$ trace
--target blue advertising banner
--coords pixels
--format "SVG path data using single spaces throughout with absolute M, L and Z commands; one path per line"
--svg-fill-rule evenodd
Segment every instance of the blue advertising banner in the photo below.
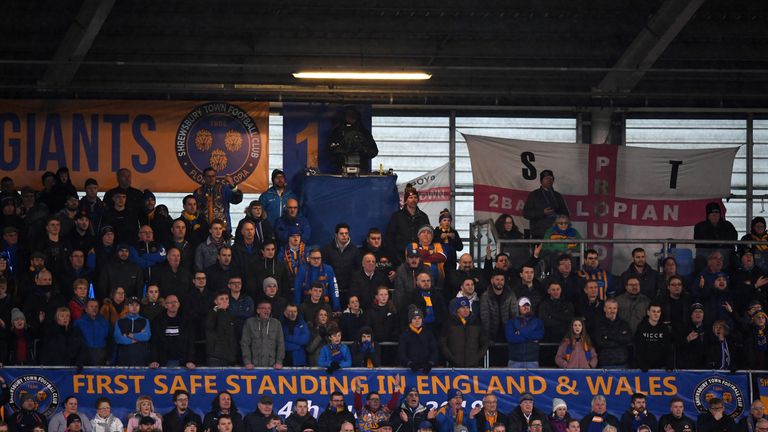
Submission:
M 363 243 L 369 229 L 375 227 L 385 232 L 391 215 L 399 209 L 399 197 L 396 184 L 397 176 L 376 176 L 345 177 L 320 175 L 303 177 L 300 199 L 302 214 L 307 217 L 312 228 L 312 237 L 309 242 L 310 245 L 326 245 L 334 239 L 336 223 L 345 222 L 349 224 L 352 244 L 359 245 Z M 344 215 L 342 220 L 340 215 Z
M 283 108 L 283 168 L 289 185 L 297 184 L 299 174 L 303 173 L 306 167 L 315 167 L 319 173 L 328 174 L 336 173 L 337 170 L 328 151 L 328 138 L 337 120 L 343 117 L 344 106 L 325 104 L 293 103 L 284 103 Z M 361 115 L 361 121 L 365 128 L 370 131 L 372 124 L 371 105 L 354 105 Z M 370 170 L 370 163 L 366 168 Z
M 462 392 L 467 407 L 480 406 L 484 394 L 493 393 L 499 397 L 499 410 L 506 413 L 517 407 L 521 392 L 533 393 L 536 406 L 548 413 L 551 409 L 552 399 L 556 397 L 564 400 L 572 417 L 580 418 L 589 412 L 591 398 L 598 394 L 606 396 L 609 412 L 619 417 L 629 406 L 631 395 L 636 392 L 646 393 L 649 411 L 659 416 L 669 412 L 669 398 L 676 395 L 684 400 L 686 415 L 695 419 L 699 412 L 705 410 L 707 400 L 716 397 L 724 400 L 727 414 L 738 417 L 746 413 L 744 406 L 751 398 L 749 391 L 750 374 L 744 373 L 725 374 L 707 371 L 687 372 L 572 370 L 454 369 L 434 369 L 430 375 L 416 374 L 399 369 L 344 369 L 330 375 L 321 369 L 252 370 L 236 369 L 124 369 L 112 368 L 84 369 L 80 374 L 73 369 L 7 367 L 0 370 L 11 391 L 11 408 L 15 410 L 25 393 L 33 393 L 38 404 L 38 409 L 49 417 L 62 409 L 63 399 L 70 394 L 78 397 L 80 410 L 91 417 L 95 414 L 94 403 L 97 397 L 104 396 L 112 400 L 113 414 L 125 420 L 135 408 L 136 398 L 140 395 L 151 396 L 157 413 L 164 414 L 174 409 L 170 395 L 181 388 L 191 394 L 190 407 L 202 416 L 210 409 L 211 401 L 219 391 L 229 391 L 243 414 L 254 411 L 260 395 L 271 395 L 274 400 L 274 411 L 284 418 L 290 414 L 293 400 L 302 396 L 309 400 L 311 412 L 316 416 L 327 406 L 331 391 L 341 391 L 352 405 L 352 384 L 364 394 L 373 391 L 381 392 L 383 404 L 387 402 L 397 383 L 406 390 L 414 388 L 419 394 L 421 403 L 433 408 L 445 404 L 447 391 L 454 388 Z

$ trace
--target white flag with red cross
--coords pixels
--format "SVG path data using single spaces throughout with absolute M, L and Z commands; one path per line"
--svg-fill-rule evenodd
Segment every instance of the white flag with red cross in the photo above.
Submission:
M 528 227 L 528 221 L 523 218 L 523 209 L 528 193 L 540 187 L 539 174 L 546 169 L 553 170 L 555 179 L 554 189 L 562 194 L 568 206 L 573 225 L 585 239 L 635 239 L 692 238 L 694 224 L 705 219 L 705 205 L 729 195 L 733 163 L 738 147 L 702 150 L 656 149 L 609 145 L 594 145 L 531 141 L 464 135 L 469 151 L 473 173 L 475 218 L 479 220 L 494 218 L 503 213 L 511 214 L 521 229 Z M 613 260 L 621 266 L 627 263 L 628 251 L 635 247 L 645 247 L 648 257 L 662 245 L 637 243 L 629 246 L 612 248 L 607 244 L 595 244 L 604 262 Z M 621 273 L 624 268 L 613 266 L 614 273 Z

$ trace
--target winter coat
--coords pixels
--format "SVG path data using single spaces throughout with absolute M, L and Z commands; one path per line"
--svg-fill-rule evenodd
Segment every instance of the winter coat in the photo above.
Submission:
M 391 285 L 386 272 L 376 269 L 370 277 L 362 269 L 353 273 L 351 278 L 349 296 L 357 296 L 363 309 L 369 309 L 373 304 L 377 289 L 381 286 L 390 287 Z
M 696 432 L 736 432 L 737 428 L 734 419 L 728 415 L 724 415 L 720 420 L 715 420 L 711 413 L 705 412 L 698 417 L 696 424 Z
M 555 358 L 555 363 L 560 367 L 566 369 L 594 369 L 598 363 L 598 357 L 594 346 L 588 346 L 586 351 L 583 343 L 579 342 L 573 343 L 568 339 L 564 339 L 559 346 Z
M 487 351 L 489 346 L 489 342 L 487 337 L 483 331 L 476 314 L 472 314 L 463 322 L 457 315 L 453 315 L 443 327 L 443 332 L 439 340 L 440 351 L 451 367 L 481 367 L 481 362 Z
M 436 365 L 438 360 L 438 352 L 437 341 L 429 329 L 422 327 L 418 334 L 409 328 L 403 331 L 399 339 L 398 354 L 399 364 L 404 367 L 409 367 L 413 365 L 422 367 L 427 364 Z
M 205 329 L 206 337 L 206 352 L 207 356 L 221 360 L 231 364 L 237 361 L 236 356 L 238 342 L 235 335 L 235 320 L 228 310 L 221 310 L 213 309 L 208 312 Z
M 259 196 L 259 200 L 266 215 L 267 220 L 274 226 L 277 219 L 281 217 L 288 199 L 294 199 L 298 201 L 298 197 L 290 190 L 286 187 L 281 194 L 278 190 L 273 186 Z
M 539 358 L 539 343 L 544 335 L 544 331 L 543 322 L 538 318 L 531 316 L 524 317 L 519 316 L 509 320 L 506 325 L 506 335 L 509 348 L 509 360 L 519 362 L 538 362 Z
M 243 355 L 243 364 L 247 365 L 252 364 L 257 367 L 271 367 L 278 363 L 282 364 L 285 354 L 285 346 L 282 326 L 278 320 L 274 318 L 263 320 L 258 317 L 252 317 L 246 320 L 240 345 Z
M 149 341 L 151 337 L 151 328 L 149 320 L 141 316 L 132 314 L 129 314 L 117 321 L 113 335 L 117 348 L 117 365 L 126 366 L 147 366 L 150 352 Z M 128 337 L 129 334 L 133 334 L 133 339 Z
M 317 430 L 318 428 L 317 420 L 313 416 L 310 412 L 304 416 L 299 416 L 296 412 L 292 412 L 285 420 L 284 424 L 285 423 L 288 428 L 288 432 L 302 432 L 306 429 L 310 429 Z
M 456 415 L 452 413 L 450 408 L 447 404 L 439 408 L 437 416 L 434 420 L 434 423 L 437 423 L 437 432 L 453 432 L 458 423 Z M 470 418 L 470 409 L 461 407 L 463 414 L 461 425 L 465 427 L 470 432 L 477 432 L 476 421 Z
M 544 342 L 558 342 L 562 340 L 569 328 L 571 322 L 575 315 L 574 305 L 561 297 L 558 299 L 547 298 L 540 303 L 538 310 L 538 316 L 542 321 L 545 329 Z
M 372 331 L 372 339 L 376 342 L 393 342 L 397 340 L 399 336 L 401 326 L 396 308 L 389 305 L 382 306 L 372 305 L 366 312 L 367 325 L 371 327 Z
M 354 425 L 356 423 L 353 414 L 349 411 L 345 405 L 344 409 L 341 412 L 337 412 L 334 406 L 328 406 L 323 413 L 321 413 L 318 419 L 318 432 L 337 432 L 340 430 L 341 424 L 348 421 Z
M 136 264 L 128 260 L 122 260 L 115 258 L 107 264 L 106 269 L 100 270 L 98 283 L 96 287 L 95 286 L 97 298 L 106 298 L 113 288 L 119 286 L 123 287 L 127 298 L 134 296 L 141 297 L 145 282 L 142 269 Z
M 553 189 L 548 190 L 541 187 L 529 193 L 523 208 L 523 216 L 530 222 L 531 238 L 543 238 L 544 234 L 548 228 L 552 226 L 557 215 L 570 215 L 569 210 L 561 194 Z M 549 214 L 545 214 L 545 208 L 550 208 L 554 211 Z
M 696 369 L 701 370 L 706 368 L 707 342 L 707 334 L 709 327 L 702 322 L 699 326 L 695 326 L 689 319 L 686 325 L 675 328 L 676 344 L 676 367 L 679 369 Z M 698 337 L 690 341 L 687 340 L 687 336 L 694 331 L 698 333 Z
M 183 366 L 188 362 L 193 362 L 195 353 L 194 350 L 194 330 L 191 322 L 180 315 L 173 317 L 169 317 L 166 313 L 162 313 L 151 322 L 151 327 L 152 337 L 150 343 L 150 362 L 157 362 L 163 367 L 168 360 L 178 360 Z
M 427 419 L 427 415 L 429 410 L 426 406 L 419 404 L 415 407 L 410 407 L 406 402 L 404 397 L 402 397 L 398 408 L 394 411 L 390 417 L 390 421 L 393 426 L 393 432 L 417 432 L 420 423 Z M 400 416 L 401 413 L 405 413 L 408 419 L 405 423 Z M 434 427 L 434 421 L 432 421 Z
M 696 424 L 694 421 L 683 414 L 680 418 L 676 418 L 670 413 L 661 416 L 658 422 L 658 431 L 664 431 L 667 425 L 671 426 L 675 432 L 694 432 Z
M 480 321 L 485 333 L 491 342 L 501 342 L 506 341 L 505 336 L 505 326 L 508 321 L 517 315 L 518 311 L 517 304 L 517 298 L 513 291 L 509 287 L 505 286 L 500 296 L 496 295 L 490 286 L 480 298 Z
M 597 414 L 592 411 L 585 416 L 581 419 L 580 424 L 581 431 L 589 432 L 589 428 L 595 418 L 597 416 L 600 424 L 601 431 L 605 423 L 619 429 L 619 421 L 617 417 L 607 412 L 603 414 Z
M 274 233 L 279 245 L 284 245 L 288 243 L 288 232 L 294 227 L 296 227 L 301 236 L 301 240 L 306 244 L 309 244 L 312 237 L 311 226 L 308 219 L 304 216 L 298 215 L 294 218 L 289 218 L 287 214 L 285 214 L 275 221 L 274 226 Z
M 628 410 L 623 413 L 620 420 L 619 432 L 636 432 L 641 424 L 648 425 L 651 431 L 657 431 L 657 427 L 658 423 L 655 415 L 647 411 L 635 414 L 634 410 Z
M 191 409 L 186 410 L 184 414 L 181 417 L 175 407 L 173 410 L 163 415 L 161 424 L 164 431 L 167 432 L 183 432 L 187 422 L 195 422 L 198 426 L 198 430 L 201 430 L 202 426 L 202 420 L 200 416 Z
M 647 317 L 647 310 L 651 300 L 641 293 L 635 295 L 631 295 L 626 292 L 615 298 L 618 304 L 618 317 L 628 323 L 630 329 L 634 334 L 639 324 Z
M 285 348 L 285 366 L 308 366 L 307 355 L 305 349 L 310 342 L 311 334 L 309 326 L 300 315 L 295 323 L 291 323 L 283 316 L 281 318 Z
M 417 207 L 413 216 L 409 212 L 406 206 L 393 213 L 389 220 L 385 236 L 387 244 L 391 245 L 399 254 L 404 254 L 406 244 L 418 241 L 417 232 L 420 227 L 426 225 L 431 225 L 428 216 L 421 210 Z
M 352 356 L 348 346 L 344 344 L 340 344 L 340 353 L 342 358 L 338 361 L 333 359 L 332 351 L 329 344 L 325 344 L 320 350 L 319 357 L 318 356 L 317 366 L 325 368 L 330 367 L 333 362 L 338 362 L 339 367 L 348 368 L 352 366 Z
M 525 432 L 529 430 L 528 425 L 532 420 L 537 419 L 542 422 L 542 432 L 552 432 L 547 415 L 545 412 L 539 409 L 534 406 L 529 419 L 526 418 L 519 406 L 511 411 L 508 417 L 507 430 L 509 432 Z
M 81 332 L 71 324 L 65 327 L 57 324 L 53 321 L 46 325 L 38 355 L 41 365 L 50 366 L 65 366 L 82 365 L 84 361 L 84 345 Z M 30 339 L 27 343 L 33 343 Z
M 632 341 L 633 336 L 626 322 L 617 317 L 612 321 L 604 317 L 597 322 L 592 338 L 596 346 L 599 358 L 599 366 L 603 367 L 605 366 L 626 365 L 628 362 L 628 346 Z
M 111 414 L 105 419 L 102 418 L 97 415 L 92 418 L 90 422 L 91 426 L 93 432 L 123 432 L 124 428 L 122 421 L 118 418 Z
M 340 291 L 348 292 L 350 288 L 351 277 L 356 270 L 360 268 L 361 262 L 361 257 L 358 248 L 350 241 L 343 250 L 339 248 L 335 240 L 322 249 L 322 253 L 323 261 L 332 267 L 337 278 L 337 283 Z
M 624 292 L 627 280 L 630 278 L 637 278 L 640 282 L 640 293 L 651 299 L 655 298 L 658 295 L 666 292 L 665 282 L 659 273 L 648 265 L 645 265 L 642 273 L 638 272 L 634 264 L 630 264 L 627 270 L 624 271 L 621 275 L 618 290 L 620 292 Z
M 417 289 L 415 281 L 418 274 L 422 272 L 430 272 L 430 268 L 420 263 L 416 268 L 409 268 L 406 264 L 401 264 L 396 270 L 396 274 L 394 282 L 394 291 L 391 299 L 395 302 L 398 311 L 406 311 L 410 301 Z
M 295 304 L 300 304 L 304 298 L 308 298 L 308 294 L 312 283 L 319 282 L 323 284 L 324 288 L 324 296 L 332 307 L 334 311 L 341 311 L 341 306 L 339 296 L 339 290 L 336 281 L 335 273 L 332 267 L 324 263 L 319 266 L 313 266 L 309 264 L 302 265 L 297 272 L 296 279 L 294 285 L 294 300 Z

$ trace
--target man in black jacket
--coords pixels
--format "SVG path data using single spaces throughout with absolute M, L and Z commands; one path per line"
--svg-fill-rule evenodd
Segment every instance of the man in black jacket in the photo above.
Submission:
M 390 418 L 395 432 L 416 432 L 421 428 L 421 424 L 426 421 L 433 422 L 437 415 L 437 410 L 428 408 L 420 403 L 418 390 L 414 387 L 408 391 L 398 409 L 394 410 Z
M 47 428 L 48 422 L 45 416 L 35 410 L 35 402 L 34 395 L 28 392 L 21 396 L 21 409 L 13 413 L 10 417 L 8 421 L 11 431 L 16 432 L 32 432 L 36 426 L 40 426 L 44 430 Z
M 724 410 L 724 405 L 723 400 L 716 398 L 712 398 L 709 402 L 709 407 L 707 412 L 700 414 L 697 420 L 696 427 L 696 432 L 735 432 L 737 429 L 734 419 L 729 415 L 725 415 Z
M 176 408 L 162 416 L 162 427 L 164 432 L 183 432 L 187 424 L 192 423 L 196 424 L 199 430 L 202 426 L 202 421 L 201 417 L 189 408 L 190 394 L 185 390 L 176 390 L 173 395 L 173 403 Z
M 540 172 L 540 188 L 530 192 L 526 200 L 523 211 L 524 217 L 529 220 L 530 224 L 531 238 L 542 238 L 546 230 L 553 225 L 553 223 L 558 215 L 570 215 L 568 208 L 561 194 L 555 191 L 553 187 L 554 181 L 554 175 L 552 170 L 546 169 Z
M 529 426 L 533 420 L 537 420 L 541 421 L 542 429 L 538 431 L 530 430 L 530 432 L 551 432 L 551 428 L 546 413 L 534 407 L 534 400 L 531 393 L 525 391 L 520 398 L 519 405 L 509 413 L 507 421 L 507 432 L 529 432 Z
M 322 249 L 322 255 L 326 264 L 330 265 L 333 269 L 337 280 L 337 287 L 344 296 L 348 295 L 352 276 L 355 271 L 360 268 L 361 258 L 359 250 L 351 240 L 350 233 L 350 226 L 346 223 L 340 223 L 335 226 L 335 236 L 333 240 Z M 363 305 L 364 308 L 368 305 Z
M 307 429 L 318 430 L 318 425 L 317 421 L 311 413 L 309 413 L 308 400 L 304 398 L 297 398 L 294 403 L 294 411 L 286 418 L 285 423 L 288 428 L 288 432 L 302 432 Z
M 670 400 L 670 413 L 661 416 L 658 423 L 658 432 L 693 432 L 695 429 L 695 422 L 684 414 L 684 404 L 682 399 L 677 396 L 673 396 Z
M 629 326 L 626 322 L 618 318 L 618 304 L 615 299 L 608 299 L 605 303 L 604 310 L 605 316 L 596 324 L 593 340 L 597 348 L 600 368 L 609 369 L 622 369 L 626 368 L 628 360 L 628 352 L 627 347 L 632 340 L 632 335 L 630 331 Z
M 257 406 L 257 410 L 254 411 L 245 416 L 243 420 L 245 432 L 267 432 L 267 424 L 271 415 L 274 414 L 273 409 L 273 398 L 267 395 L 263 395 L 259 400 Z
M 180 305 L 179 298 L 172 293 L 165 298 L 165 310 L 152 321 L 150 346 L 151 350 L 151 359 L 150 368 L 165 367 L 178 367 L 183 365 L 190 369 L 195 368 L 194 359 L 194 331 L 189 321 L 184 319 L 179 313 Z
M 393 247 L 397 253 L 402 253 L 408 243 L 417 242 L 417 230 L 424 225 L 430 225 L 428 216 L 418 208 L 419 194 L 414 187 L 406 188 L 403 199 L 405 203 L 402 209 L 392 214 L 388 224 L 386 236 L 388 244 Z
M 330 402 L 327 408 L 320 416 L 318 420 L 318 432 L 339 432 L 342 424 L 348 422 L 354 425 L 355 421 L 353 414 L 349 410 L 345 402 L 343 393 L 334 390 L 330 397 Z

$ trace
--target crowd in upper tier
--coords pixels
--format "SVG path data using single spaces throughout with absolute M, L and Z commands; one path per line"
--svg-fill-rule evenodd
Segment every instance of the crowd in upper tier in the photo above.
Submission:
M 635 249 L 627 270 L 602 268 L 597 251 L 588 248 L 582 258 L 568 239 L 579 239 L 562 196 L 554 190 L 554 174 L 548 170 L 541 172 L 541 187 L 530 193 L 522 213 L 530 222 L 530 237 L 560 240 L 564 243 L 531 246 L 501 243 L 494 255 L 489 245 L 483 258 L 460 253 L 465 247 L 448 210 L 442 211 L 435 226 L 418 206 L 419 194 L 412 186 L 405 187 L 403 208 L 392 214 L 386 227 L 371 228 L 358 248 L 342 213 L 328 244 L 310 245 L 312 229 L 281 170 L 273 170 L 271 187 L 248 205 L 242 217 L 230 214 L 230 205 L 241 203 L 243 195 L 231 178 L 206 168 L 203 185 L 183 198 L 183 211 L 175 219 L 150 190 L 133 188 L 130 170 L 117 171 L 117 185 L 101 195 L 95 179 L 85 180 L 82 197 L 64 168 L 42 175 L 43 190 L 25 186 L 19 190 L 10 176 L 0 181 L 0 363 L 12 365 L 121 365 L 159 367 L 233 366 L 254 367 L 319 366 L 331 372 L 346 367 L 402 366 L 425 373 L 438 366 L 469 367 L 490 366 L 588 368 L 766 369 L 766 299 L 768 244 L 764 218 L 756 217 L 745 239 L 754 243 L 737 249 L 727 244 L 702 244 L 696 249 L 702 263 L 690 275 L 679 276 L 675 258 L 664 259 L 660 271 L 654 270 L 642 248 Z M 706 206 L 706 219 L 695 226 L 695 239 L 736 240 L 736 229 L 722 217 L 718 202 Z M 503 214 L 496 221 L 497 240 L 524 238 L 511 215 Z

